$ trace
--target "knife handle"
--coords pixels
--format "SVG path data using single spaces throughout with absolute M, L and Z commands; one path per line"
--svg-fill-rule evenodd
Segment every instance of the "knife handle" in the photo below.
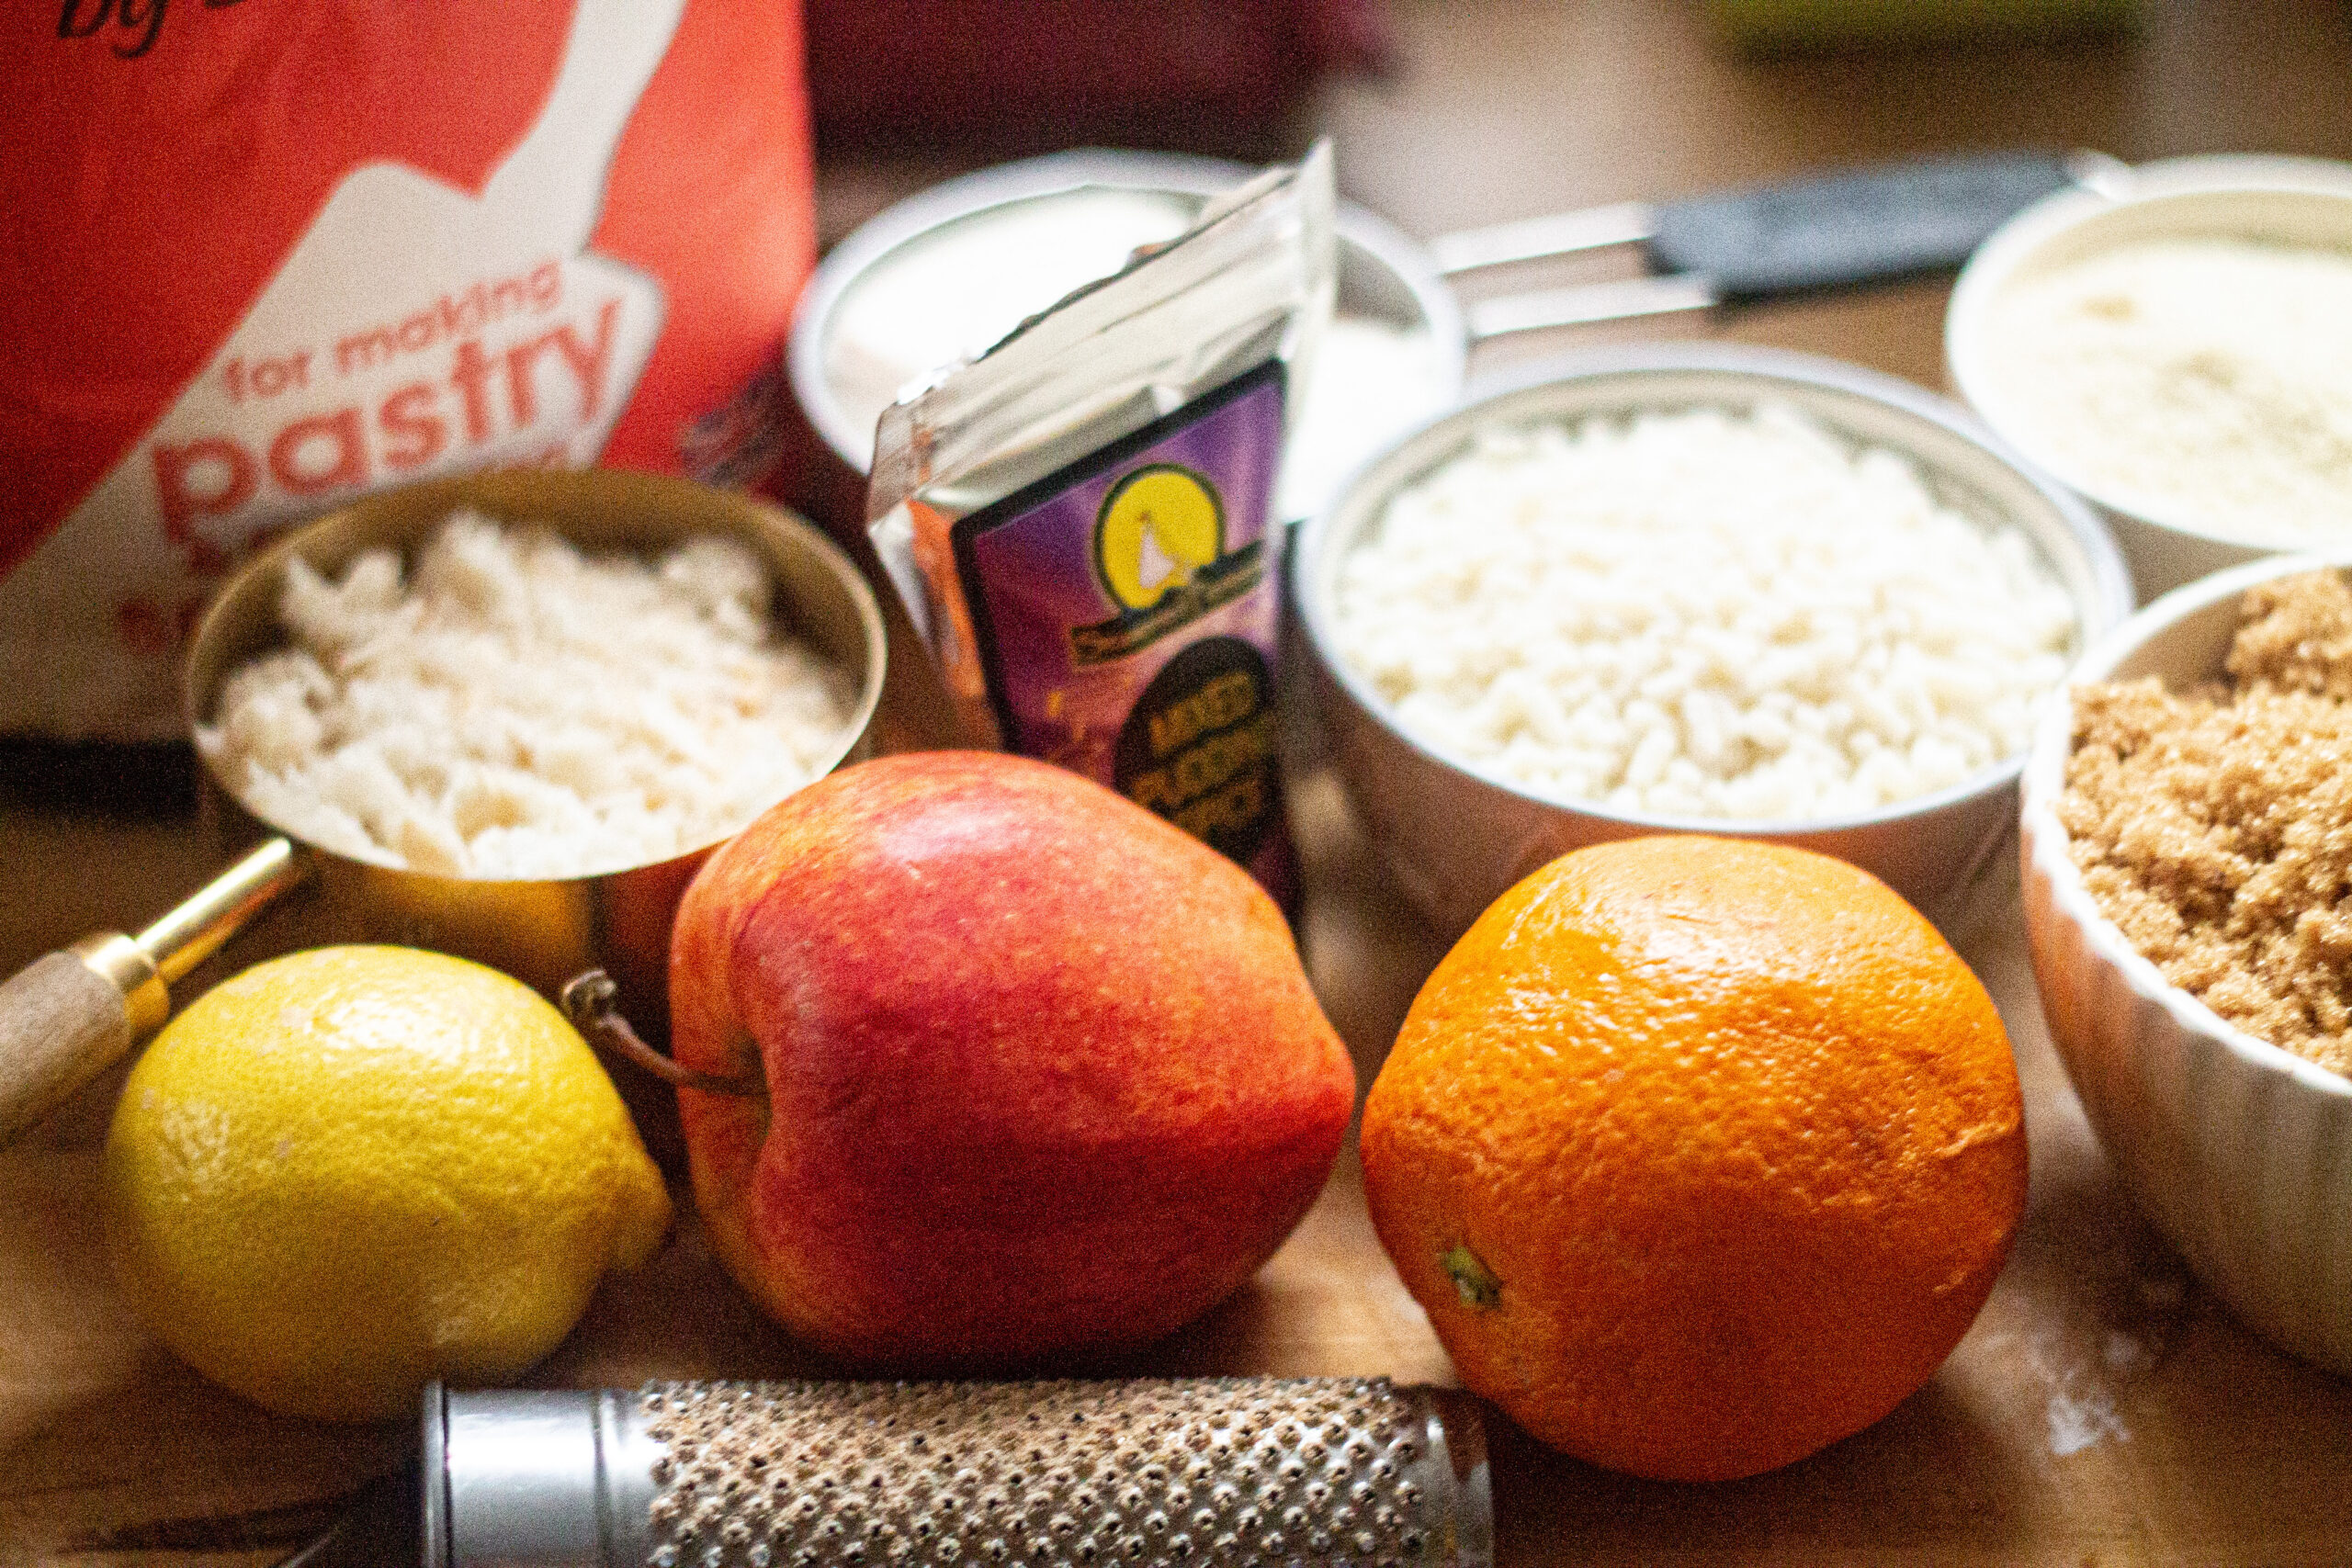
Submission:
M 1704 276 L 1726 301 L 1871 281 L 1956 267 L 2003 222 L 2030 203 L 2075 183 L 2075 156 L 2050 152 L 2007 151 L 1892 163 L 1741 191 L 1688 198 L 1657 206 L 1645 253 L 1653 272 Z

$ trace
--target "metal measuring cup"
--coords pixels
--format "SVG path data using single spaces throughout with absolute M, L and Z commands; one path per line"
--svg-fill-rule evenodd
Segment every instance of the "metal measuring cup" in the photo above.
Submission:
M 249 808 L 207 761 L 202 808 L 207 829 L 238 862 L 210 886 L 137 935 L 98 934 L 39 960 L 0 986 L 0 1144 L 5 1144 L 162 1025 L 170 1012 L 168 987 L 288 889 L 309 883 L 305 896 L 278 904 L 255 944 L 270 953 L 345 942 L 389 942 L 457 953 L 509 973 L 552 998 L 570 976 L 599 965 L 619 985 L 619 1004 L 639 1023 L 666 1020 L 666 972 L 672 920 L 688 882 L 718 841 L 658 863 L 562 880 L 457 879 L 370 863 L 316 846 Z M 809 523 L 747 496 L 672 479 L 619 470 L 519 470 L 429 482 L 372 494 L 291 533 L 242 570 L 216 598 L 194 636 L 184 682 L 184 711 L 190 728 L 210 720 L 227 676 L 250 659 L 284 642 L 278 611 L 287 564 L 297 558 L 332 576 L 369 547 L 412 548 L 459 507 L 515 523 L 537 523 L 590 549 L 658 552 L 698 536 L 729 536 L 758 550 L 775 574 L 774 620 L 849 671 L 857 694 L 852 717 L 824 771 L 871 753 L 886 666 L 884 624 L 873 593 L 846 556 Z
M 1342 200 L 1337 211 L 1338 314 L 1428 336 L 1427 412 L 1433 414 L 1460 398 L 1476 345 L 1509 334 L 1675 313 L 1959 265 L 1988 232 L 2035 198 L 2072 185 L 2108 189 L 2129 172 L 2103 153 L 2016 150 L 1948 155 L 1828 172 L 1748 189 L 1657 202 L 1627 201 L 1416 240 L 1357 204 Z M 806 287 L 786 349 L 796 402 L 815 438 L 800 500 L 816 517 L 847 532 L 862 522 L 878 402 L 872 365 L 860 374 L 840 332 L 856 299 L 896 265 L 935 246 L 954 246 L 996 216 L 1095 195 L 1162 201 L 1166 211 L 1110 225 L 1129 244 L 1171 239 L 1208 200 L 1242 184 L 1257 171 L 1225 160 L 1159 152 L 1075 150 L 1005 164 L 941 182 L 876 214 L 828 253 Z M 1485 269 L 1619 246 L 1637 247 L 1644 276 L 1464 299 L 1456 280 Z M 973 346 L 951 339 L 901 370 L 925 372 Z M 1031 308 L 1042 309 L 1079 280 L 1047 271 Z M 1395 432 L 1367 428 L 1360 451 L 1367 461 Z

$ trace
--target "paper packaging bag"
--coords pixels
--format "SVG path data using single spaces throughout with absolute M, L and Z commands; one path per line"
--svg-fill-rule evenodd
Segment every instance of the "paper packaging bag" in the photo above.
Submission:
M 177 733 L 175 682 L 186 635 L 219 580 L 273 532 L 379 486 L 481 467 L 612 463 L 730 482 L 757 481 L 775 459 L 781 343 L 814 257 L 812 176 L 795 0 L 591 0 L 517 6 L 481 0 L 45 0 L 14 9 L 0 74 L 12 121 L 0 195 L 14 237 L 0 257 L 0 734 L 130 740 Z
M 1276 168 L 1209 203 L 1194 227 L 1029 320 L 976 361 L 954 367 L 880 415 L 868 511 L 875 550 L 938 664 L 969 739 L 1041 758 L 1089 776 L 1173 822 L 1246 867 L 1286 910 L 1296 911 L 1299 882 L 1277 776 L 1274 685 L 1285 530 L 1273 503 L 1293 377 L 1305 378 L 1336 297 L 1335 205 L 1329 145 L 1318 144 L 1296 168 Z

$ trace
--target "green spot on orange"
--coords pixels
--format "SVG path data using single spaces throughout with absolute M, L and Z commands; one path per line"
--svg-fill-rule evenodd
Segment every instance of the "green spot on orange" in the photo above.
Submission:
M 1465 1244 L 1459 1244 L 1442 1257 L 1441 1263 L 1451 1279 L 1461 1300 L 1465 1306 L 1481 1309 L 1491 1308 L 1500 1304 L 1501 1282 Z

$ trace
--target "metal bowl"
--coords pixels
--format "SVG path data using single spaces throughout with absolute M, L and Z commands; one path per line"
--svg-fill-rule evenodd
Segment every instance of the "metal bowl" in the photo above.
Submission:
M 2240 1031 L 2167 979 L 2104 914 L 2085 886 L 2056 810 L 2074 742 L 2072 703 L 2059 702 L 2042 716 L 2022 779 L 2023 898 L 2037 983 L 2053 1042 L 2100 1142 L 2137 1201 L 2198 1273 L 2249 1325 L 2294 1353 L 2352 1378 L 2352 1081 Z M 2220 678 L 2245 590 L 2261 581 L 2324 567 L 2352 570 L 2352 553 L 2267 558 L 2218 573 L 2163 596 L 2101 639 L 2077 664 L 2071 680 L 2086 682 L 2159 677 L 2175 691 Z
M 1480 428 L 1691 406 L 1748 406 L 1767 398 L 1790 403 L 1838 434 L 1914 458 L 1941 502 L 1987 524 L 2019 527 L 2057 575 L 2078 612 L 2077 650 L 2129 612 L 2132 590 L 2114 544 L 2084 503 L 2026 468 L 1959 410 L 1904 381 L 1815 356 L 1730 346 L 1652 344 L 1582 355 L 1551 363 L 1407 436 L 1358 472 L 1336 502 L 1306 525 L 1296 543 L 1295 592 L 1327 740 L 1356 811 L 1409 897 L 1447 932 L 1458 932 L 1517 880 L 1560 853 L 1590 843 L 1660 831 L 1704 831 L 1798 845 L 1843 858 L 1874 874 L 1933 917 L 2005 836 L 2016 814 L 2016 782 L 2023 756 L 2006 760 L 1950 788 L 1860 816 L 1800 822 L 1650 816 L 1542 796 L 1476 766 L 1441 755 L 1397 726 L 1381 697 L 1337 655 L 1334 590 L 1342 558 L 1377 525 L 1392 495 L 1462 452 Z
M 2152 239 L 2202 237 L 2252 238 L 2352 252 L 2352 164 L 2291 157 L 2226 155 L 2169 159 L 2137 167 L 2118 188 L 2069 190 L 2046 197 L 2002 226 L 1972 258 L 1955 287 L 1944 325 L 1947 364 L 1956 391 L 2000 437 L 2099 507 L 2121 546 L 2143 600 L 2224 567 L 2284 549 L 2313 547 L 2307 534 L 2249 534 L 2199 516 L 2192 507 L 2171 496 L 2132 492 L 2083 471 L 2067 452 L 2051 447 L 2030 413 L 2018 407 L 2009 378 L 2001 373 L 1990 330 L 1994 310 L 2010 287 L 2119 245 Z
M 854 716 L 827 768 L 868 753 L 885 670 L 884 626 L 872 592 L 846 558 L 810 525 L 747 496 L 672 479 L 619 470 L 526 470 L 463 477 L 377 492 L 300 528 L 245 567 L 216 599 L 196 632 L 185 678 L 184 706 L 190 728 L 209 721 L 227 675 L 253 657 L 285 641 L 277 613 L 287 563 L 298 558 L 323 573 L 337 573 L 364 549 L 416 547 L 452 511 L 466 507 L 509 521 L 541 524 L 585 547 L 659 551 L 697 536 L 724 535 L 752 546 L 775 575 L 775 620 L 850 671 L 857 691 Z M 670 926 L 687 883 L 718 841 L 656 863 L 562 880 L 458 879 L 388 868 L 306 844 L 298 833 L 251 810 L 208 765 L 204 811 L 224 850 L 243 849 L 267 833 L 284 834 L 311 861 L 315 888 L 256 927 L 256 945 L 266 952 L 345 942 L 386 942 L 458 953 L 507 972 L 553 998 L 566 979 L 594 965 L 612 973 L 630 1016 L 657 1031 L 665 1016 Z

